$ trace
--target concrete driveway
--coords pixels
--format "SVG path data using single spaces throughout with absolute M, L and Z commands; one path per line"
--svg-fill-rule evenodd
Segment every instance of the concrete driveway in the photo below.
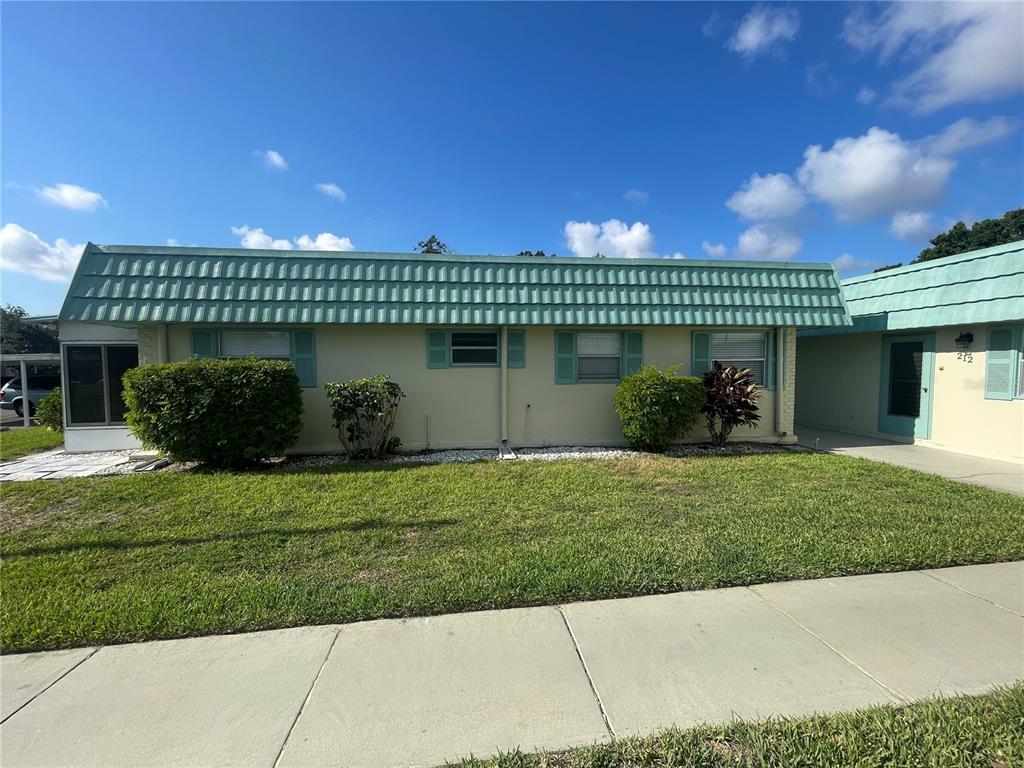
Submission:
M 3 766 L 260 766 L 265 768 L 430 766 L 471 754 L 484 756 L 511 749 L 561 749 L 679 725 L 827 712 L 962 693 L 977 693 L 1024 678 L 1024 562 L 769 584 L 545 607 L 481 612 L 16 655 L 0 656 Z
M 1024 465 L 966 455 L 919 445 L 899 443 L 876 438 L 797 425 L 796 429 L 799 444 L 805 447 L 838 454 L 858 457 L 893 464 L 959 481 L 1024 496 Z

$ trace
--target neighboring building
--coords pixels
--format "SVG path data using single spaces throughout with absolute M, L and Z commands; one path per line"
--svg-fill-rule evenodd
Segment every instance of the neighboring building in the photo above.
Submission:
M 65 383 L 66 447 L 71 451 L 132 447 L 136 441 L 123 424 L 120 375 L 135 365 L 202 357 L 264 356 L 292 359 L 304 389 L 305 415 L 296 453 L 340 450 L 323 387 L 326 382 L 388 373 L 406 392 L 395 429 L 405 449 L 573 444 L 622 444 L 624 440 L 612 403 L 618 378 L 645 365 L 678 365 L 680 374 L 702 373 L 714 358 L 751 368 L 763 388 L 761 424 L 734 432 L 735 438 L 792 443 L 796 327 L 848 325 L 850 321 L 831 265 L 657 260 L 494 257 L 87 245 L 59 316 Z
M 1024 241 L 1012 243 L 843 280 L 843 292 L 855 324 L 848 328 L 803 330 L 798 334 L 796 415 L 798 424 L 914 442 L 980 456 L 1024 462 Z

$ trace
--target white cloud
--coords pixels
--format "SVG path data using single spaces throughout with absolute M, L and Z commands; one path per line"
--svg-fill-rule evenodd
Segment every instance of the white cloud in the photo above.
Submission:
M 663 254 L 662 258 L 675 260 L 679 260 L 686 259 L 686 256 L 681 252 L 678 251 L 671 254 Z
M 275 239 L 265 233 L 262 228 L 251 228 L 247 225 L 240 227 L 231 227 L 232 233 L 241 238 L 240 244 L 245 248 L 252 249 L 262 249 L 289 250 L 293 247 L 290 241 L 283 239 Z
M 833 75 L 827 62 L 822 62 L 805 67 L 805 80 L 808 87 L 814 94 L 821 96 L 827 95 L 835 92 L 839 87 L 839 83 L 836 77 Z
M 864 85 L 859 90 L 856 96 L 856 101 L 862 105 L 869 105 L 874 102 L 877 97 L 877 92 L 873 89 Z
M 260 160 L 265 167 L 272 170 L 284 171 L 288 169 L 288 164 L 280 153 L 272 149 L 254 150 L 253 156 Z
M 576 257 L 591 257 L 598 253 L 608 257 L 631 258 L 650 257 L 654 256 L 654 237 L 648 225 L 638 221 L 629 226 L 616 218 L 597 224 L 590 222 L 567 221 L 563 229 L 566 245 Z
M 649 199 L 649 195 L 646 191 L 635 189 L 629 189 L 623 194 L 623 198 L 628 202 L 639 205 L 647 203 Z
M 294 240 L 299 249 L 306 250 L 335 251 L 354 251 L 355 247 L 349 237 L 341 237 L 329 232 L 324 232 L 317 235 L 315 239 L 306 234 L 299 236 Z
M 805 150 L 803 163 L 797 171 L 798 180 L 810 194 L 833 207 L 841 220 L 857 220 L 898 210 L 934 203 L 941 198 L 955 162 L 949 158 L 927 153 L 919 146 L 903 140 L 896 134 L 874 126 L 861 137 L 837 139 L 828 151 L 814 144 Z
M 236 227 L 232 226 L 231 230 L 233 234 L 241 238 L 240 243 L 244 248 L 251 249 L 276 250 L 291 250 L 297 248 L 304 250 L 339 251 L 353 251 L 355 247 L 350 238 L 339 236 L 329 232 L 320 233 L 314 238 L 307 234 L 300 235 L 291 241 L 284 239 L 276 239 L 267 234 L 262 228 L 252 228 L 248 226 Z
M 78 185 L 62 183 L 36 189 L 36 193 L 40 198 L 49 203 L 73 210 L 84 211 L 93 211 L 102 205 L 106 207 L 107 203 L 101 194 Z
M 1018 127 L 1017 121 L 1002 117 L 994 117 L 986 121 L 979 122 L 971 118 L 963 118 L 951 124 L 939 134 L 922 139 L 922 145 L 931 153 L 942 155 L 951 155 L 967 149 L 1000 140 L 1014 133 Z
M 742 20 L 735 34 L 728 43 L 730 49 L 744 56 L 751 58 L 779 49 L 782 43 L 794 41 L 800 25 L 799 13 L 795 9 L 755 6 Z
M 720 258 L 726 255 L 727 251 L 727 246 L 724 244 L 714 244 L 704 239 L 701 246 L 703 251 L 708 255 L 714 258 Z
M 783 173 L 769 174 L 764 176 L 754 173 L 744 185 L 726 201 L 725 205 L 745 218 L 753 220 L 788 217 L 798 212 L 806 203 L 806 198 L 803 192 L 788 174 Z
M 980 123 L 969 118 L 957 121 L 940 133 L 914 141 L 902 139 L 899 135 L 874 126 L 861 136 L 840 138 L 827 150 L 818 145 L 809 146 L 804 153 L 804 162 L 797 171 L 797 178 L 805 190 L 815 198 L 832 206 L 840 220 L 852 221 L 930 205 L 942 199 L 947 183 L 956 163 L 952 155 L 969 148 L 1001 139 L 1018 129 L 1016 122 L 1001 116 Z
M 803 248 L 803 240 L 799 235 L 779 226 L 770 224 L 756 224 L 743 232 L 739 237 L 737 248 L 738 254 L 746 258 L 779 261 L 789 261 Z
M 858 259 L 849 253 L 844 253 L 835 259 L 833 263 L 838 271 L 843 274 L 867 268 L 871 266 L 872 262 L 866 260 Z
M 347 200 L 347 196 L 344 190 L 339 186 L 332 182 L 314 184 L 315 189 L 328 197 L 343 203 Z
M 48 282 L 69 282 L 72 276 L 86 244 L 73 244 L 59 237 L 52 246 L 39 238 L 36 234 L 13 223 L 9 223 L 0 228 L 0 270 L 24 273 Z
M 899 239 L 907 241 L 927 241 L 936 231 L 931 213 L 923 211 L 897 211 L 892 218 L 890 226 L 890 232 Z
M 931 112 L 956 103 L 990 101 L 1024 88 L 1024 48 L 1021 44 L 1021 31 L 1024 27 L 1024 4 L 1013 2 L 978 3 L 973 2 L 909 3 L 892 3 L 876 14 L 869 13 L 863 5 L 845 19 L 843 37 L 853 47 L 864 52 L 877 51 L 879 59 L 884 64 L 900 53 L 918 63 L 917 68 L 894 83 L 891 99 L 894 103 L 906 105 L 917 112 Z
M 167 239 L 166 240 L 166 245 L 169 246 L 176 246 L 180 245 L 179 241 L 177 239 L 173 238 L 169 238 Z

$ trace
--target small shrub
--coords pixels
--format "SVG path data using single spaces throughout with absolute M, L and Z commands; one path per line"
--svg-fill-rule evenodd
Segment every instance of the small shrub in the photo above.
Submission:
M 177 460 L 196 460 L 215 467 L 238 467 L 282 453 L 295 443 L 302 425 L 303 404 L 298 378 L 291 362 L 249 358 L 233 360 L 201 360 L 145 366 L 129 370 L 124 377 L 124 396 L 128 409 L 126 423 L 144 445 Z
M 36 414 L 37 422 L 51 431 L 63 432 L 62 398 L 60 388 L 54 388 L 37 403 Z
M 705 414 L 707 427 L 713 445 L 722 446 L 736 426 L 754 426 L 760 419 L 757 403 L 760 395 L 749 369 L 737 369 L 733 367 L 724 367 L 716 361 L 712 369 L 703 375 L 703 381 L 706 394 L 705 402 L 700 411 Z
M 677 377 L 674 366 L 663 371 L 649 365 L 623 378 L 616 388 L 615 409 L 622 424 L 623 433 L 633 447 L 647 451 L 662 452 L 692 428 L 698 417 L 705 397 L 703 384 L 698 377 Z
M 384 374 L 373 377 L 325 384 L 325 390 L 331 405 L 334 424 L 345 452 L 352 458 L 376 458 L 393 451 L 401 444 L 398 438 L 390 435 L 394 425 L 400 399 L 405 396 L 399 385 Z

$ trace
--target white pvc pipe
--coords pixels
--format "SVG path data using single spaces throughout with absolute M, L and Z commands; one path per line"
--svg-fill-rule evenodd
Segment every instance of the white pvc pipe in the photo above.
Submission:
M 782 424 L 783 404 L 785 395 L 784 388 L 785 352 L 785 329 L 781 327 L 775 329 L 776 335 L 776 373 L 775 377 L 776 383 L 775 414 L 776 430 L 779 435 L 786 436 L 786 432 L 781 428 Z
M 508 379 L 507 356 L 507 326 L 501 326 L 501 333 L 500 356 L 500 438 L 502 446 L 507 445 L 508 439 Z

